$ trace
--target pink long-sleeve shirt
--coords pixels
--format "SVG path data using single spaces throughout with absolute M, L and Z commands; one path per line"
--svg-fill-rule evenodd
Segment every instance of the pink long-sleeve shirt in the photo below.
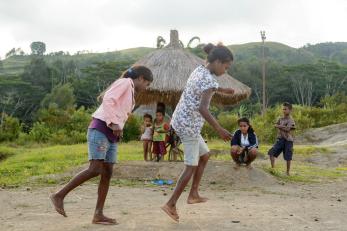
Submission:
M 135 105 L 134 94 L 134 84 L 132 78 L 121 78 L 114 82 L 105 93 L 101 104 L 98 108 L 93 114 L 92 117 L 106 122 L 107 126 L 109 126 L 112 124 L 118 124 L 122 130 L 124 125 L 132 111 Z

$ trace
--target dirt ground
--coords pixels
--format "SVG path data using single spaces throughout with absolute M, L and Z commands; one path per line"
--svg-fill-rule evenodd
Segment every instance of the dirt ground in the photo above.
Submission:
M 96 201 L 97 185 L 90 183 L 82 186 L 75 190 L 66 198 L 65 207 L 69 217 L 65 218 L 57 214 L 52 208 L 48 199 L 48 194 L 55 189 L 50 187 L 27 190 L 28 189 L 0 190 L 0 231 L 34 231 L 39 230 L 52 231 L 117 230 L 234 230 L 252 231 L 269 230 L 291 230 L 295 231 L 306 230 L 342 230 L 347 230 L 347 180 L 342 180 L 328 184 L 313 184 L 309 185 L 299 184 L 283 184 L 273 181 L 265 181 L 263 186 L 259 185 L 255 186 L 248 184 L 222 184 L 222 182 L 209 182 L 205 180 L 202 187 L 201 194 L 210 198 L 208 202 L 203 204 L 189 205 L 185 203 L 187 192 L 183 194 L 178 204 L 178 208 L 181 219 L 179 224 L 174 223 L 159 209 L 165 202 L 172 191 L 172 187 L 112 186 L 107 199 L 105 213 L 110 216 L 117 218 L 120 224 L 116 226 L 100 226 L 91 224 L 91 219 Z M 255 176 L 261 170 L 253 169 Z M 247 170 L 241 170 L 239 174 L 244 175 Z
M 180 217 L 180 223 L 176 224 L 159 209 L 172 193 L 172 186 L 147 186 L 143 180 L 150 179 L 157 177 L 176 180 L 183 167 L 183 163 L 148 163 L 132 161 L 121 163 L 115 167 L 115 179 L 142 180 L 134 186 L 125 186 L 126 183 L 116 186 L 111 186 L 106 203 L 105 214 L 116 218 L 120 224 L 115 226 L 103 226 L 91 224 L 97 193 L 97 185 L 93 183 L 88 183 L 74 190 L 65 200 L 65 208 L 69 218 L 58 215 L 51 206 L 47 196 L 57 188 L 49 187 L 29 189 L 24 188 L 16 189 L 0 189 L 0 231 L 34 231 L 39 230 L 52 231 L 151 230 L 201 230 L 218 231 L 222 230 L 263 231 L 282 231 L 320 230 L 347 231 L 347 179 L 341 179 L 335 182 L 314 184 L 286 183 L 280 182 L 257 166 L 250 170 L 243 168 L 236 171 L 230 162 L 210 161 L 206 169 L 202 183 L 201 194 L 211 199 L 206 203 L 193 205 L 186 204 L 187 192 L 183 194 L 178 203 L 178 210 Z M 305 138 L 305 134 L 300 138 L 303 143 L 330 147 L 334 152 L 328 155 L 315 154 L 305 161 L 321 166 L 338 166 L 347 164 L 347 135 L 343 129 L 347 128 L 347 123 L 341 129 L 337 129 L 333 126 L 314 132 L 317 136 L 309 141 Z M 74 174 L 79 169 L 75 169 L 73 173 L 65 173 L 64 177 Z M 256 163 L 261 163 L 265 161 L 260 159 Z M 331 131 L 341 131 L 336 134 Z

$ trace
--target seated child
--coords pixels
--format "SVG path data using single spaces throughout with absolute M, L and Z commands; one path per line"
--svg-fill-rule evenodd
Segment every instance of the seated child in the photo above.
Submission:
M 146 161 L 148 161 L 148 151 L 150 155 L 149 158 L 151 160 L 153 159 L 151 150 L 153 137 L 153 131 L 152 120 L 152 116 L 148 114 L 143 115 L 144 123 L 141 127 L 141 131 L 142 133 L 141 137 L 141 141 L 143 141 L 144 159 Z
M 231 154 L 232 158 L 236 164 L 238 166 L 240 166 L 243 162 L 246 166 L 250 167 L 251 162 L 256 158 L 258 151 L 258 143 L 256 135 L 253 129 L 250 124 L 249 119 L 245 118 L 240 118 L 238 121 L 239 128 L 235 133 L 232 139 L 231 144 Z
M 156 118 L 154 124 L 153 144 L 153 150 L 152 152 L 155 156 L 158 163 L 161 159 L 166 153 L 166 148 L 165 144 L 167 133 L 169 130 L 169 126 L 164 120 L 164 115 L 165 113 L 161 111 L 157 111 L 156 114 Z

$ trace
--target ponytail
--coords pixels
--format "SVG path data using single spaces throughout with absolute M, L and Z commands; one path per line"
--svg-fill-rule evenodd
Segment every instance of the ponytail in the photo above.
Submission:
M 202 49 L 208 54 L 207 59 L 208 63 L 212 63 L 217 60 L 221 61 L 223 63 L 230 62 L 234 60 L 233 55 L 231 51 L 225 46 L 221 44 L 222 43 L 217 44 L 217 46 L 211 43 L 209 43 Z

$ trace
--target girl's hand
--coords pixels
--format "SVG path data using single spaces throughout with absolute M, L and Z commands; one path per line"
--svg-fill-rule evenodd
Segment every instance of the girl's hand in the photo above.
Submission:
M 223 128 L 221 128 L 217 130 L 218 133 L 220 137 L 221 138 L 225 141 L 228 141 L 232 139 L 232 134 L 230 132 Z
M 121 137 L 123 133 L 122 130 L 118 124 L 111 124 L 110 128 L 113 130 L 113 134 L 116 136 Z

